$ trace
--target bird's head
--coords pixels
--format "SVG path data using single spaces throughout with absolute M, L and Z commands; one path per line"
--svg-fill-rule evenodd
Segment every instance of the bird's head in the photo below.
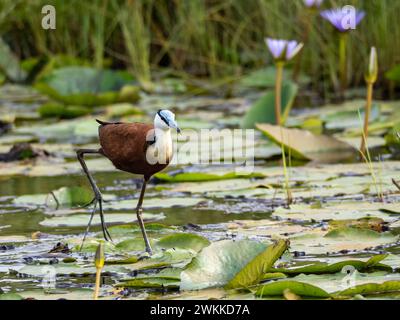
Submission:
M 170 128 L 176 129 L 179 134 L 181 131 L 176 121 L 175 120 L 175 114 L 169 110 L 161 109 L 157 111 L 154 121 L 154 127 L 158 129 L 161 129 L 166 130 Z

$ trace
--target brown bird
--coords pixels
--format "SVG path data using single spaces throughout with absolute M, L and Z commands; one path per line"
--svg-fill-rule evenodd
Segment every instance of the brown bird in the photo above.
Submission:
M 99 140 L 101 147 L 100 149 L 81 149 L 77 150 L 77 157 L 85 173 L 94 192 L 94 198 L 89 204 L 94 204 L 94 208 L 91 214 L 82 243 L 82 246 L 88 233 L 97 205 L 99 206 L 99 211 L 104 238 L 108 241 L 112 241 L 104 219 L 104 215 L 102 206 L 103 200 L 101 193 L 88 169 L 84 160 L 84 154 L 100 154 L 108 158 L 114 165 L 118 169 L 130 173 L 143 175 L 143 183 L 136 209 L 137 218 L 142 232 L 147 252 L 151 255 L 152 251 L 146 232 L 142 217 L 142 205 L 147 183 L 151 176 L 167 167 L 173 155 L 172 145 L 171 128 L 176 129 L 179 134 L 180 130 L 176 121 L 174 113 L 168 110 L 159 110 L 156 114 L 154 120 L 154 125 L 139 123 L 105 122 L 95 119 L 99 124 Z

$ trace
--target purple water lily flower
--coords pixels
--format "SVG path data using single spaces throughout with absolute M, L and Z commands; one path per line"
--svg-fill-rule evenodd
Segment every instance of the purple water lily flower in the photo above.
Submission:
M 297 43 L 299 42 L 293 40 L 291 41 L 278 39 L 266 38 L 265 40 L 268 47 L 275 60 L 285 61 L 289 61 L 290 60 L 302 49 L 303 45 L 303 43 Z
M 361 21 L 365 15 L 365 11 L 357 11 L 354 7 L 348 6 L 348 7 L 332 9 L 323 11 L 320 13 L 323 18 L 327 20 L 340 32 L 345 32 L 355 28 Z
M 304 3 L 306 7 L 313 8 L 319 8 L 321 5 L 323 1 L 324 0 L 304 0 Z

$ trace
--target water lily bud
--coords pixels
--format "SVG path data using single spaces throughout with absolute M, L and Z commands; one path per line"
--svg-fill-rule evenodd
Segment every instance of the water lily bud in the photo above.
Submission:
M 104 247 L 104 243 L 102 241 L 98 246 L 96 251 L 95 258 L 95 264 L 96 268 L 103 268 L 105 261 Z
M 367 82 L 371 83 L 375 83 L 377 79 L 378 75 L 378 61 L 377 52 L 375 47 L 372 47 L 371 49 L 368 67 L 365 77 Z

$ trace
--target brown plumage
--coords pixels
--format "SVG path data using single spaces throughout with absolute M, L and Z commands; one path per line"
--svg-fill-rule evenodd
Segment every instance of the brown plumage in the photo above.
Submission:
M 146 159 L 146 153 L 148 146 L 154 143 L 154 125 L 139 123 L 123 123 L 119 122 L 115 123 L 104 122 L 96 119 L 99 124 L 99 140 L 101 147 L 98 151 L 109 159 L 117 169 L 130 173 L 143 175 L 145 180 L 148 180 L 151 176 L 167 167 L 169 163 L 169 158 L 166 164 L 149 164 Z
M 89 230 L 97 205 L 99 206 L 99 211 L 104 238 L 108 241 L 112 239 L 105 223 L 103 211 L 102 207 L 103 201 L 101 193 L 88 169 L 84 160 L 84 154 L 100 154 L 108 158 L 114 165 L 118 169 L 130 173 L 143 175 L 143 183 L 136 209 L 137 216 L 144 240 L 147 253 L 152 254 L 151 247 L 147 236 L 142 217 L 142 204 L 147 183 L 151 176 L 167 167 L 172 157 L 172 141 L 169 129 L 173 128 L 180 132 L 173 113 L 167 110 L 159 110 L 156 115 L 154 121 L 154 125 L 139 123 L 106 122 L 99 120 L 95 120 L 100 124 L 99 129 L 99 140 L 101 147 L 100 149 L 83 149 L 77 150 L 77 157 L 86 175 L 93 190 L 95 196 L 89 205 L 93 203 L 94 207 L 82 242 L 81 249 Z M 147 156 L 149 156 L 150 162 L 148 161 Z

